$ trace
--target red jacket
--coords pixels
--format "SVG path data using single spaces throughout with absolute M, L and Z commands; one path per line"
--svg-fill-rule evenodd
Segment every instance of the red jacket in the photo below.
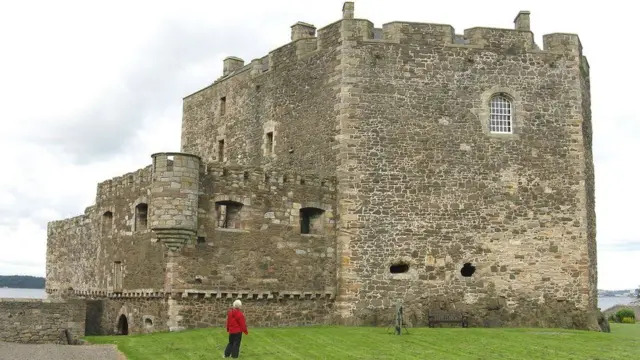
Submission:
M 248 330 L 246 324 L 245 318 L 242 312 L 238 309 L 231 309 L 228 313 L 226 326 L 227 332 L 232 334 L 242 332 L 246 335 L 248 335 Z

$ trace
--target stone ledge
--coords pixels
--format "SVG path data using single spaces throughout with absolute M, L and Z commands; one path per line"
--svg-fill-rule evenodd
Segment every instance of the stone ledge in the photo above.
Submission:
M 230 291 L 218 291 L 196 290 L 186 290 L 180 294 L 182 298 L 197 297 L 204 294 L 204 298 L 229 299 L 237 298 L 240 299 L 266 300 L 273 299 L 287 299 L 306 300 L 326 298 L 327 299 L 333 299 L 335 295 L 331 292 L 313 292 L 293 291 L 271 292 Z
M 75 290 L 70 293 L 77 296 L 91 296 L 108 298 L 112 299 L 127 298 L 163 298 L 172 296 L 185 298 L 192 297 L 204 296 L 204 298 L 227 299 L 235 298 L 260 300 L 264 299 L 268 300 L 273 299 L 295 299 L 300 300 L 319 299 L 323 298 L 328 299 L 334 299 L 335 295 L 333 292 L 299 291 L 283 291 L 279 292 L 261 291 L 251 291 L 209 290 L 188 289 L 180 291 L 166 292 L 163 290 L 143 289 L 118 292 L 99 290 Z M 54 293 L 58 291 L 54 289 L 48 289 L 47 292 Z M 55 302 L 66 302 L 63 300 L 55 300 Z M 35 299 L 25 299 L 29 301 Z

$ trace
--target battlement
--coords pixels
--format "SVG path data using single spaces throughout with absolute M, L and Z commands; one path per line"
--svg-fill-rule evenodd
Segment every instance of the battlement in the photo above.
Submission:
M 150 165 L 143 168 L 98 183 L 96 197 L 96 203 L 100 202 L 100 199 L 106 199 L 121 196 L 126 190 L 137 189 L 150 183 L 152 178 L 152 166 Z
M 212 85 L 249 70 L 252 76 L 258 76 L 278 66 L 281 61 L 287 61 L 287 57 L 280 57 L 281 52 L 289 52 L 293 47 L 298 58 L 312 53 L 325 47 L 323 44 L 332 43 L 332 37 L 355 36 L 364 41 L 431 46 L 452 46 L 499 50 L 512 53 L 517 52 L 543 52 L 581 53 L 581 48 L 578 44 L 579 40 L 565 40 L 560 34 L 577 38 L 577 35 L 552 33 L 543 36 L 551 41 L 546 41 L 542 51 L 534 42 L 529 11 L 520 11 L 513 21 L 514 25 L 513 29 L 505 28 L 475 27 L 463 30 L 463 35 L 456 34 L 453 26 L 446 24 L 394 21 L 383 25 L 382 28 L 375 28 L 370 20 L 354 18 L 355 8 L 353 2 L 344 2 L 342 19 L 317 30 L 313 24 L 298 22 L 291 26 L 291 42 L 269 52 L 267 56 L 252 60 L 248 65 L 239 57 L 228 57 L 223 62 L 223 75 L 215 81 Z M 342 22 L 355 26 L 346 31 L 340 26 Z
M 286 190 L 294 187 L 330 191 L 335 191 L 337 183 L 336 176 L 326 177 L 320 177 L 315 175 L 301 174 L 294 172 L 286 172 L 276 171 L 260 168 L 238 166 L 236 165 L 226 165 L 218 163 L 210 163 L 205 165 L 204 171 L 204 175 L 212 175 L 215 183 L 221 182 L 238 188 L 248 187 L 266 190 Z
M 502 51 L 510 54 L 521 53 L 551 53 L 582 54 L 582 49 L 578 35 L 574 34 L 554 33 L 543 35 L 544 42 L 542 50 L 534 41 L 534 34 L 524 25 L 519 22 L 516 29 L 481 27 L 475 27 L 463 30 L 463 34 L 457 34 L 453 26 L 446 24 L 403 22 L 398 21 L 384 24 L 382 28 L 374 28 L 368 20 L 359 20 L 365 28 L 362 40 L 371 43 L 392 43 L 404 45 L 418 45 L 434 47 L 456 47 L 476 49 L 490 49 Z M 526 12 L 521 11 L 518 18 L 521 18 Z

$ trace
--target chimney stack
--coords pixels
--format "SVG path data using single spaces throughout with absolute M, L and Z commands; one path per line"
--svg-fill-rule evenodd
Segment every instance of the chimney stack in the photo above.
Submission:
M 311 38 L 315 37 L 316 31 L 316 27 L 310 24 L 302 22 L 298 22 L 291 26 L 291 40 L 294 41 L 299 40 L 297 39 Z
M 520 11 L 518 15 L 516 17 L 514 21 L 515 27 L 516 30 L 529 31 L 530 31 L 530 12 L 528 11 Z
M 345 2 L 343 5 L 343 10 L 342 8 L 343 14 L 343 19 L 353 19 L 354 17 L 354 2 Z
M 223 61 L 223 76 L 227 76 L 227 75 L 244 66 L 244 60 L 237 57 L 232 56 L 225 58 Z

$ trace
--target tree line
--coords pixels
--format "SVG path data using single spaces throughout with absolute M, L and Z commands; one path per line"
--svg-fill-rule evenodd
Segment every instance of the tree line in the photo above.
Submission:
M 20 275 L 14 275 L 6 276 L 0 275 L 0 288 L 4 287 L 11 288 L 17 288 L 40 289 L 45 289 L 45 277 L 39 277 Z

